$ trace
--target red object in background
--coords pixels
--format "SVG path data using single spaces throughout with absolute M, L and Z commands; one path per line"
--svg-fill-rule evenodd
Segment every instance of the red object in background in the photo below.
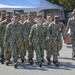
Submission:
M 64 43 L 69 44 L 71 44 L 71 39 L 69 34 L 67 34 L 66 39 L 65 38 Z

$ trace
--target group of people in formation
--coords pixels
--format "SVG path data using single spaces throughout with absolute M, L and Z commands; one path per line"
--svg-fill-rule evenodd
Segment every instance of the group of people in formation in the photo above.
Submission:
M 51 65 L 52 62 L 57 68 L 59 66 L 58 59 L 60 49 L 61 51 L 62 45 L 62 36 L 64 40 L 65 38 L 66 40 L 66 35 L 70 27 L 71 29 L 72 45 L 73 49 L 72 53 L 73 57 L 74 60 L 75 56 L 75 37 L 74 39 L 75 35 L 75 8 L 72 13 L 73 15 L 73 17 L 69 19 L 67 26 L 66 28 L 62 22 L 59 22 L 59 15 L 54 15 L 54 20 L 52 20 L 52 16 L 49 12 L 46 16 L 46 20 L 44 17 L 44 12 L 42 12 L 38 15 L 37 16 L 35 20 L 34 18 L 34 14 L 32 13 L 28 13 L 27 18 L 27 20 L 24 13 L 21 13 L 19 16 L 17 13 L 13 14 L 13 16 L 8 12 L 1 11 L 3 12 L 1 12 L 0 27 L 0 40 L 1 56 L 1 61 L 0 59 L 1 64 L 4 64 L 4 61 L 6 65 L 12 64 L 11 63 L 11 57 L 13 62 L 13 64 L 16 69 L 19 64 L 18 63 L 18 59 L 20 58 L 22 63 L 24 63 L 24 62 L 26 58 L 26 51 L 28 51 L 28 64 L 29 62 L 32 66 L 34 61 L 33 59 L 34 57 L 34 52 L 35 50 L 36 60 L 36 65 L 39 65 L 37 66 L 42 67 L 42 63 L 46 62 L 45 61 L 44 56 L 44 52 L 46 49 L 46 57 L 48 65 Z M 53 55 L 53 60 L 51 60 L 51 56 Z

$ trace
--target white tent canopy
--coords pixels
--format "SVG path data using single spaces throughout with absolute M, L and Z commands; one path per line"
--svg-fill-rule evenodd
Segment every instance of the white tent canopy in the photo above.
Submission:
M 23 10 L 27 12 L 33 11 L 31 12 L 37 11 L 37 10 L 35 7 L 32 7 L 28 6 L 30 7 L 24 6 L 12 6 L 0 4 L 0 10 L 12 11 L 17 10 Z M 39 12 L 41 9 L 38 10 Z
M 37 8 L 40 9 L 38 8 L 45 9 L 57 9 L 62 10 L 64 9 L 60 6 L 49 2 L 45 0 L 24 0 L 32 4 Z
M 13 12 L 14 10 L 24 10 L 24 12 L 37 12 L 38 15 L 39 11 L 41 11 L 41 10 L 52 9 L 55 10 L 54 12 L 56 13 L 56 10 L 58 10 L 59 11 L 59 14 L 61 17 L 59 18 L 64 19 L 64 12 L 63 12 L 63 8 L 60 6 L 59 5 L 53 4 L 49 2 L 47 0 L 0 0 L 0 10 L 6 10 L 7 11 Z M 57 9 L 55 10 L 55 9 Z M 58 13 L 58 12 L 57 12 Z
M 57 9 L 62 10 L 63 8 L 62 7 L 51 3 L 45 0 L 0 0 L 0 10 L 4 9 L 8 11 L 18 10 L 31 11 L 38 11 L 46 9 Z

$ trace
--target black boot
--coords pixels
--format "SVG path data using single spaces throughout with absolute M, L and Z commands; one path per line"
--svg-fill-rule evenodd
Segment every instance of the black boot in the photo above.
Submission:
M 4 64 L 5 58 L 4 60 L 4 55 L 1 55 L 1 64 Z
M 75 60 L 75 55 L 73 55 L 72 58 L 72 60 Z
M 30 65 L 33 65 L 33 59 L 31 58 L 29 58 L 28 63 L 29 61 Z
M 47 57 L 48 65 L 51 65 L 51 61 L 49 57 L 48 59 Z
M 41 69 L 42 65 L 42 62 L 36 62 L 36 63 Z
M 44 56 L 42 54 L 41 58 L 43 64 L 44 62 Z
M 57 68 L 59 66 L 58 61 L 53 61 L 54 64 Z
M 0 63 L 1 61 L 1 55 L 0 57 Z

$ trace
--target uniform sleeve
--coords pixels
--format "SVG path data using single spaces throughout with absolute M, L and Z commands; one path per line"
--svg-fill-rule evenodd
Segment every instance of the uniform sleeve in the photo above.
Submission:
M 52 24 L 49 24 L 48 30 L 49 38 L 52 32 Z
M 63 38 L 65 38 L 67 33 L 66 30 L 66 28 L 62 22 L 62 34 Z
M 29 39 L 28 36 L 29 38 L 27 30 L 28 29 L 27 26 L 27 22 L 25 21 L 23 25 L 24 29 L 23 27 L 24 32 L 26 32 L 26 34 L 24 34 L 27 39 Z
M 4 30 L 3 29 L 3 25 L 4 24 L 0 23 L 0 31 Z
M 29 40 L 31 43 L 33 38 L 33 33 L 34 27 L 32 26 L 30 31 Z
M 70 26 L 71 26 L 71 20 L 69 18 L 67 25 Z
M 24 40 L 25 39 L 27 39 L 27 32 L 25 27 L 24 26 L 23 24 L 22 27 L 22 31 Z
M 1 30 L 1 22 L 0 24 L 0 32 Z
M 52 27 L 50 23 L 46 32 L 46 38 L 50 38 L 51 32 L 52 32 L 52 28 L 50 27 Z
M 10 35 L 10 29 L 8 24 L 6 27 L 4 39 L 4 42 L 7 43 Z
M 44 35 L 46 38 L 46 33 L 47 31 L 46 26 L 43 22 L 43 26 L 42 24 L 44 31 Z

